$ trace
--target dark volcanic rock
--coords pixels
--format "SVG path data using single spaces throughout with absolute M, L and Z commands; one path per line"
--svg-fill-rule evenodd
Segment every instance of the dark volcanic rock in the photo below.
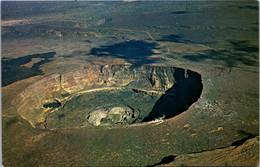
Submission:
M 17 58 L 13 59 L 2 59 L 2 86 L 6 86 L 17 81 L 28 78 L 34 76 L 43 74 L 42 70 L 40 68 L 41 64 L 42 66 L 43 64 L 51 61 L 50 59 L 53 58 L 56 53 L 57 52 L 46 52 L 48 53 L 35 54 Z M 36 58 L 40 59 L 40 60 L 32 64 L 31 67 L 27 67 L 26 64 L 31 62 L 34 59 L 38 59 Z

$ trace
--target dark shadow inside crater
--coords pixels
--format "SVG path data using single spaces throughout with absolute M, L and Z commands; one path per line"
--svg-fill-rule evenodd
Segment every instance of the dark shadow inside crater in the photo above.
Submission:
M 56 100 L 53 102 L 46 103 L 42 106 L 45 108 L 57 108 L 61 106 L 61 103 L 57 100 Z
M 201 79 L 201 75 L 195 72 L 188 70 L 184 71 L 186 70 L 178 68 L 175 71 L 174 76 L 176 81 L 175 84 L 162 95 L 155 104 L 152 110 L 147 117 L 144 118 L 142 122 L 148 122 L 160 118 L 166 119 L 171 118 L 187 110 L 192 104 L 198 100 L 201 94 L 203 87 Z

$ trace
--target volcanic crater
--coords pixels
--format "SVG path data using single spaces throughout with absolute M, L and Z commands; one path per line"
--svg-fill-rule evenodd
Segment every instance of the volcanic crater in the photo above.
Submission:
M 64 74 L 54 74 L 43 79 L 31 85 L 21 92 L 13 102 L 17 108 L 18 113 L 34 127 L 44 129 L 50 129 L 75 127 L 100 126 L 127 125 L 153 121 L 157 119 L 169 119 L 187 110 L 200 96 L 203 88 L 201 76 L 199 73 L 189 70 L 175 67 L 145 66 L 112 65 L 107 66 L 94 65 Z

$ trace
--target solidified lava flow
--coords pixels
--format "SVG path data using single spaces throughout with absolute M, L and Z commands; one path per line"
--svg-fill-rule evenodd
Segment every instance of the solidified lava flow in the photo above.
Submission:
M 161 117 L 168 119 L 173 117 L 187 110 L 200 96 L 203 87 L 201 79 L 201 75 L 196 72 L 179 68 L 171 67 L 145 66 L 138 67 L 134 66 L 117 65 L 111 66 L 96 66 L 98 65 L 83 68 L 79 70 L 64 74 L 55 74 L 47 77 L 39 81 L 28 87 L 22 92 L 18 96 L 13 102 L 17 107 L 18 113 L 34 127 L 41 128 L 60 128 L 90 126 L 101 126 L 123 124 L 127 125 L 132 124 L 152 121 Z

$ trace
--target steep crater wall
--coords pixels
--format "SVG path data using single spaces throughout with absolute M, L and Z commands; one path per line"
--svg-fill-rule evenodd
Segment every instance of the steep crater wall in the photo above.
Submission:
M 29 86 L 14 99 L 13 103 L 17 108 L 18 113 L 34 127 L 45 128 L 58 128 L 105 125 L 126 124 L 131 124 L 151 121 L 160 117 L 169 118 L 173 117 L 188 109 L 191 104 L 197 101 L 201 94 L 202 88 L 201 76 L 196 72 L 179 68 L 171 67 L 145 66 L 138 67 L 134 66 L 117 65 L 113 66 L 96 66 L 98 65 L 83 68 L 79 70 L 64 74 L 55 74 L 45 78 Z

